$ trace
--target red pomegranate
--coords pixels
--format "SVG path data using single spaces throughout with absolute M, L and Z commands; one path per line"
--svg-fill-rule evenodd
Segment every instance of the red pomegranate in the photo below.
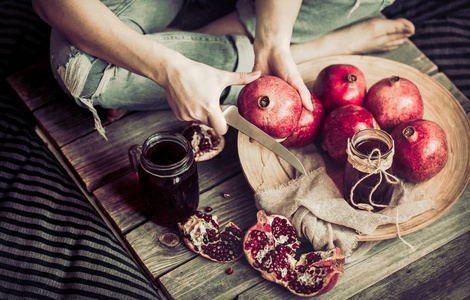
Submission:
M 237 260 L 243 255 L 242 238 L 243 240 L 244 232 L 231 222 L 226 225 L 223 231 L 219 231 L 219 226 L 218 217 L 198 211 L 195 215 L 193 215 L 184 222 L 178 223 L 178 227 L 184 242 L 191 250 L 211 260 L 225 263 Z
M 289 84 L 285 81 L 277 77 L 269 75 L 264 75 L 243 88 L 239 95 L 238 102 L 239 111 L 242 116 L 271 136 L 276 139 L 283 139 L 291 134 L 299 121 L 303 106 L 299 93 Z
M 418 88 L 411 80 L 397 76 L 394 76 L 380 80 L 372 85 L 369 90 L 364 103 L 364 107 L 372 113 L 380 127 L 384 130 L 390 133 L 397 126 L 401 123 L 423 118 L 424 110 L 424 106 L 422 98 Z
M 363 107 L 355 105 L 348 105 L 339 107 L 334 110 L 326 117 L 323 125 L 322 134 L 323 137 L 322 144 L 323 149 L 328 152 L 335 162 L 344 166 L 347 160 L 347 152 L 346 154 L 348 140 L 356 133 L 361 130 L 369 128 L 379 128 L 372 114 Z
M 423 182 L 435 176 L 443 169 L 447 162 L 448 156 L 447 140 L 446 135 L 442 128 L 436 122 L 420 119 L 399 124 L 391 134 L 395 144 L 395 151 L 392 168 L 397 175 L 409 181 L 416 183 Z
M 291 292 L 299 296 L 308 297 L 316 296 L 325 293 L 333 288 L 336 283 L 339 276 L 343 271 L 343 267 L 345 260 L 341 255 L 339 248 L 329 251 L 322 251 L 306 253 L 301 255 L 297 262 L 295 258 L 296 251 L 299 247 L 299 242 L 294 228 L 288 219 L 279 215 L 273 215 L 267 216 L 264 211 L 259 211 L 257 215 L 258 220 L 256 224 L 249 229 L 245 235 L 243 243 L 243 247 L 245 255 L 248 261 L 253 268 L 261 272 L 263 278 L 281 285 L 285 287 Z
M 299 121 L 292 134 L 288 136 L 285 140 L 280 143 L 287 147 L 299 148 L 309 144 L 315 141 L 318 137 L 320 133 L 322 124 L 325 117 L 325 112 L 323 106 L 317 97 L 311 93 L 313 102 L 313 112 L 303 108 Z
M 354 65 L 346 64 L 333 64 L 322 69 L 314 83 L 312 90 L 314 94 L 318 96 L 324 107 L 326 112 L 328 113 L 338 107 L 351 104 L 362 106 L 366 95 L 366 82 L 365 77 L 362 71 Z

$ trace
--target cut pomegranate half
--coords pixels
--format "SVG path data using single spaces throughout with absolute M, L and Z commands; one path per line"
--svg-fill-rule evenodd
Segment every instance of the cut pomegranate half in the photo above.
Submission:
M 244 235 L 243 231 L 234 224 L 230 222 L 225 226 L 224 230 L 219 231 L 219 224 L 218 217 L 199 211 L 184 222 L 177 224 L 183 239 L 189 249 L 213 261 L 226 263 L 234 261 L 243 256 L 242 240 Z
M 340 274 L 343 273 L 343 267 L 345 260 L 341 255 L 339 248 L 328 251 L 321 251 L 306 253 L 301 255 L 297 262 L 295 256 L 296 251 L 299 247 L 299 243 L 295 229 L 286 217 L 278 215 L 273 215 L 267 216 L 264 211 L 259 211 L 257 215 L 259 221 L 247 231 L 243 243 L 243 247 L 245 255 L 248 261 L 253 268 L 261 272 L 263 278 L 277 283 L 283 286 L 296 295 L 304 297 L 310 297 L 319 295 L 325 293 L 333 288 L 337 281 Z

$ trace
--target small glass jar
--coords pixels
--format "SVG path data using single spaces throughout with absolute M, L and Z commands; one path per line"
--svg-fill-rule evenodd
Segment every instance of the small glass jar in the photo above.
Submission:
M 166 132 L 159 132 L 149 136 L 142 146 L 134 145 L 129 148 L 129 157 L 131 165 L 139 180 L 141 189 L 143 203 L 147 208 L 153 221 L 160 225 L 173 227 L 196 212 L 199 202 L 199 188 L 197 167 L 191 146 L 188 140 L 178 133 Z
M 343 185 L 344 198 L 349 204 L 355 208 L 376 212 L 381 211 L 390 204 L 395 186 L 399 181 L 396 177 L 387 172 L 393 164 L 394 144 L 392 137 L 387 132 L 377 129 L 365 129 L 356 133 L 348 143 L 348 160 L 345 167 Z

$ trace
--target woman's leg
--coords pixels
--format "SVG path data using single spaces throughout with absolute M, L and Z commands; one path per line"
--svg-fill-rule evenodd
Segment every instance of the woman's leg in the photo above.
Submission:
M 414 26 L 409 20 L 401 19 L 391 20 L 375 17 L 381 10 L 393 2 L 371 0 L 355 1 L 323 1 L 304 1 L 294 28 L 291 50 L 294 58 L 297 63 L 312 59 L 326 56 L 346 54 L 362 54 L 392 50 L 398 47 L 410 36 L 414 33 Z M 238 11 L 224 17 L 195 31 L 211 34 L 244 34 L 253 40 L 255 32 L 255 14 L 254 7 L 250 1 L 240 0 L 238 4 Z
M 95 117 L 95 125 L 98 130 L 103 133 L 100 121 L 94 105 L 100 105 L 94 101 L 99 96 L 109 90 L 109 86 L 113 79 L 114 74 L 119 69 L 104 61 L 91 56 L 79 50 L 72 45 L 59 33 L 53 29 L 51 33 L 50 52 L 50 58 L 52 71 L 57 81 L 64 91 L 82 107 L 88 107 Z M 161 30 L 170 24 L 184 5 L 184 0 L 167 1 L 153 0 L 102 0 L 103 3 L 127 25 L 139 33 L 146 34 Z M 112 121 L 121 117 L 126 112 L 118 107 L 112 107 L 108 111 L 108 118 Z
M 253 69 L 254 56 L 252 46 L 248 38 L 243 36 L 231 35 L 216 35 L 188 32 L 176 31 L 174 32 L 160 32 L 147 35 L 150 38 L 165 46 L 174 50 L 193 60 L 213 67 L 221 70 L 243 72 L 249 72 Z M 109 81 L 106 91 L 97 95 L 93 98 L 95 105 L 100 105 L 106 108 L 118 108 L 132 110 L 146 110 L 169 109 L 166 99 L 166 94 L 164 89 L 149 79 L 130 72 L 122 68 L 115 68 L 112 78 Z M 236 103 L 236 99 L 238 86 L 230 86 L 221 96 L 225 102 Z
M 51 40 L 51 61 L 53 72 L 64 90 L 72 96 L 79 105 L 88 107 L 93 113 L 95 105 L 110 109 L 145 110 L 168 109 L 165 92 L 163 88 L 147 78 L 135 74 L 124 69 L 109 64 L 105 61 L 90 56 L 73 47 L 57 32 L 53 30 Z M 191 59 L 223 70 L 250 72 L 253 66 L 254 57 L 250 41 L 245 36 L 225 35 L 212 35 L 190 32 L 161 32 L 175 17 L 183 5 L 182 1 L 149 1 L 139 0 L 129 1 L 103 1 L 123 22 L 135 30 L 162 44 L 179 52 Z M 238 87 L 231 87 L 224 91 L 223 96 L 233 102 L 237 93 Z M 237 59 L 243 51 L 242 59 Z M 153 11 L 147 7 L 154 7 Z

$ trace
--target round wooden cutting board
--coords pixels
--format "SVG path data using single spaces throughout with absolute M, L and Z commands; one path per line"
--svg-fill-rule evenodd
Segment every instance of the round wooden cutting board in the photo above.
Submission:
M 455 97 L 441 84 L 421 71 L 407 65 L 387 59 L 368 56 L 358 56 L 352 55 L 329 57 L 310 61 L 299 65 L 299 69 L 308 88 L 311 88 L 319 72 L 328 65 L 343 63 L 355 65 L 364 73 L 368 87 L 381 79 L 395 75 L 409 79 L 417 85 L 424 101 L 425 108 L 424 119 L 431 120 L 439 124 L 444 130 L 447 136 L 448 144 L 448 161 L 444 169 L 437 175 L 426 182 L 420 184 L 424 190 L 436 203 L 437 207 L 400 224 L 400 234 L 404 235 L 420 229 L 430 224 L 441 216 L 457 201 L 470 179 L 470 121 Z M 273 153 L 257 143 L 251 143 L 248 137 L 239 132 L 238 141 L 239 158 L 246 178 L 251 187 L 255 191 L 263 184 L 263 189 L 277 186 L 288 182 L 290 179 L 277 159 L 269 159 Z M 361 241 L 383 240 L 397 237 L 398 233 L 395 223 L 378 227 L 373 233 L 361 237 Z

